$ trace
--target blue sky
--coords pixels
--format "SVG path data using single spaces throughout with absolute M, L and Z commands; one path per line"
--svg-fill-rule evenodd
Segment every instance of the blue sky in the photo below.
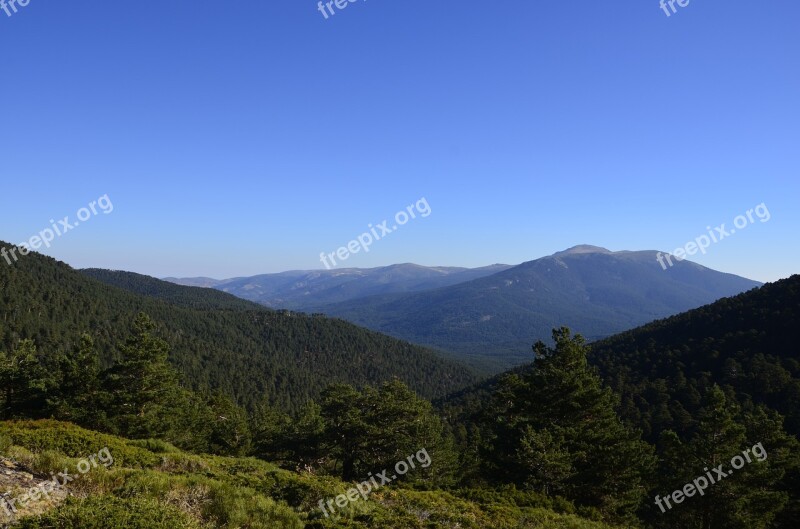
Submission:
M 43 252 L 78 267 L 125 269 L 157 276 L 238 276 L 294 269 L 322 268 L 319 252 L 331 252 L 424 196 L 432 210 L 347 260 L 345 266 L 368 267 L 400 262 L 470 266 L 523 262 L 582 243 L 619 249 L 673 250 L 700 235 L 764 202 L 771 220 L 752 224 L 691 259 L 707 266 L 766 282 L 799 272 L 800 184 L 800 4 L 793 0 L 762 2 L 693 0 L 668 18 L 654 0 L 605 2 L 358 0 L 326 21 L 312 0 L 121 2 L 32 0 L 10 17 L 0 10 L 0 78 L 4 86 L 0 118 L 1 240 L 20 243 L 107 193 L 114 207 L 59 237 Z

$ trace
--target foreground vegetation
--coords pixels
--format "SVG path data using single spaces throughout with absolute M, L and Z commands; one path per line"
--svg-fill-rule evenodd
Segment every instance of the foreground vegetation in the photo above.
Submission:
M 44 420 L 40 421 L 8 421 L 0 423 L 0 455 L 19 461 L 34 474 L 44 477 L 67 468 L 75 474 L 76 460 L 108 447 L 115 460 L 112 467 L 92 470 L 67 486 L 71 496 L 63 502 L 43 508 L 36 502 L 28 504 L 12 527 L 18 529 L 134 528 L 151 529 L 249 528 L 254 529 L 332 529 L 336 528 L 481 529 L 603 529 L 611 526 L 581 518 L 571 504 L 563 501 L 555 502 L 537 494 L 510 490 L 504 494 L 469 489 L 422 491 L 402 485 L 392 485 L 376 491 L 366 500 L 354 502 L 344 509 L 340 518 L 326 518 L 318 508 L 318 502 L 343 493 L 353 485 L 328 476 L 291 472 L 257 459 L 188 454 L 164 442 L 153 440 L 132 441 L 83 429 L 68 423 Z

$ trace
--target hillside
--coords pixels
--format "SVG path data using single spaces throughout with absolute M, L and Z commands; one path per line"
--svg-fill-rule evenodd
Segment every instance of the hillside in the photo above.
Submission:
M 0 301 L 0 348 L 11 351 L 21 339 L 32 338 L 42 354 L 51 356 L 73 348 L 80 334 L 89 331 L 106 367 L 119 355 L 114 345 L 126 336 L 137 313 L 146 312 L 158 323 L 158 332 L 171 346 L 170 359 L 190 387 L 220 389 L 236 398 L 242 404 L 251 406 L 265 397 L 284 410 L 294 410 L 331 382 L 347 382 L 358 386 L 398 378 L 423 395 L 429 397 L 446 394 L 475 381 L 476 377 L 467 367 L 442 358 L 432 351 L 358 327 L 343 321 L 282 311 L 278 312 L 257 308 L 221 293 L 166 284 L 141 276 L 113 273 L 89 272 L 94 276 L 147 294 L 139 295 L 103 283 L 78 272 L 64 264 L 38 254 L 31 254 L 12 266 L 0 265 L 0 282 L 3 286 Z
M 590 361 L 613 389 L 624 399 L 621 409 L 632 424 L 641 429 L 654 441 L 664 429 L 684 430 L 688 423 L 677 422 L 678 417 L 696 416 L 700 401 L 699 392 L 715 383 L 731 385 L 742 400 L 766 404 L 786 417 L 786 426 L 794 435 L 800 435 L 800 353 L 796 345 L 800 340 L 800 274 L 788 279 L 766 284 L 760 288 L 728 298 L 591 343 Z M 511 374 L 523 374 L 531 371 L 533 364 L 529 363 L 486 379 L 435 401 L 438 408 L 455 423 L 473 420 L 482 409 L 503 378 Z M 677 416 L 663 410 L 665 403 Z
M 623 409 L 629 419 L 642 427 L 653 440 L 666 428 L 681 432 L 690 427 L 684 417 L 696 416 L 699 405 L 699 393 L 714 383 L 729 387 L 741 403 L 763 404 L 785 416 L 787 431 L 800 436 L 800 327 L 800 274 L 790 278 L 765 285 L 761 288 L 631 330 L 593 344 L 591 359 L 609 383 L 624 399 Z
M 204 310 L 217 309 L 256 310 L 263 308 L 262 306 L 233 295 L 207 288 L 182 286 L 143 275 L 124 271 L 115 271 L 92 268 L 78 271 L 84 275 L 109 285 L 141 295 L 166 301 L 177 306 Z
M 184 453 L 166 443 L 155 441 L 133 441 L 85 430 L 67 423 L 51 421 L 25 422 L 0 422 L 0 458 L 6 473 L 0 473 L 0 493 L 9 499 L 19 499 L 24 491 L 41 481 L 52 479 L 49 473 L 66 471 L 76 480 L 46 496 L 27 502 L 12 519 L 0 507 L 0 527 L 11 521 L 14 529 L 124 528 L 129 529 L 335 529 L 340 528 L 365 529 L 612 529 L 609 525 L 583 519 L 570 512 L 576 509 L 567 503 L 555 504 L 535 495 L 519 493 L 502 498 L 488 491 L 466 490 L 455 492 L 412 490 L 401 483 L 384 486 L 338 510 L 342 517 L 324 517 L 318 502 L 346 493 L 353 485 L 334 478 L 283 470 L 272 464 L 252 458 L 232 458 Z M 102 454 L 99 463 L 81 475 L 78 464 L 93 454 Z
M 413 342 L 443 348 L 479 364 L 490 364 L 498 370 L 530 361 L 530 345 L 537 340 L 548 340 L 551 329 L 565 325 L 591 339 L 601 338 L 759 286 L 757 282 L 712 270 L 687 261 L 677 262 L 675 266 L 664 271 L 656 260 L 656 251 L 612 252 L 598 247 L 581 246 L 526 263 L 489 276 L 452 286 L 424 292 L 371 297 L 327 306 L 322 312 Z
M 307 271 L 292 271 L 223 280 L 215 280 L 207 278 L 168 278 L 164 280 L 188 286 L 211 287 L 269 307 L 310 311 L 327 304 L 341 302 L 376 295 L 421 291 L 448 286 L 490 275 L 509 268 L 509 265 L 494 265 L 473 269 L 454 267 L 427 267 L 408 263 L 368 269 L 348 268 Z
M 683 486 L 713 461 L 724 462 L 744 447 L 761 443 L 768 453 L 772 467 L 769 473 L 770 486 L 766 487 L 767 473 L 735 485 L 700 504 L 696 501 L 666 516 L 653 506 L 644 505 L 639 514 L 649 528 L 704 527 L 698 520 L 716 510 L 720 521 L 735 510 L 743 510 L 718 527 L 796 528 L 800 520 L 800 355 L 796 344 L 800 341 L 800 274 L 775 283 L 628 331 L 591 344 L 588 360 L 620 399 L 616 406 L 622 419 L 655 448 L 660 461 L 653 473 L 646 498 Z M 505 402 L 509 391 L 522 381 L 537 375 L 536 364 L 528 364 L 460 391 L 435 403 L 457 438 L 461 453 L 483 454 L 486 438 L 495 436 L 497 395 Z M 777 494 L 761 505 L 776 510 L 769 516 L 741 497 L 750 494 L 759 495 L 770 489 Z M 536 408 L 553 406 L 545 397 L 534 400 Z

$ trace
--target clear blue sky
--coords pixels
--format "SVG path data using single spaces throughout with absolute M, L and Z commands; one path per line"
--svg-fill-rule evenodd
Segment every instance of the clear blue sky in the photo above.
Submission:
M 346 261 L 346 266 L 369 267 L 399 262 L 469 266 L 523 262 L 583 243 L 621 249 L 673 250 L 700 235 L 763 202 L 772 218 L 749 226 L 691 259 L 712 268 L 768 281 L 800 272 L 800 4 L 796 0 L 748 1 L 695 0 L 668 18 L 655 0 L 589 1 L 358 0 L 325 21 L 313 0 L 121 2 L 32 0 L 9 18 L 0 10 L 0 79 L 4 88 L 0 113 L 1 240 L 19 243 L 106 193 L 115 207 L 56 239 L 46 253 L 75 266 L 123 269 L 154 275 L 226 277 L 321 267 L 319 252 L 330 252 L 424 196 L 433 214 L 413 221 Z

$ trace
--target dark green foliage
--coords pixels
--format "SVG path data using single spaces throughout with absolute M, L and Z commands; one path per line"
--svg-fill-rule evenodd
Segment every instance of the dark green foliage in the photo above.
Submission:
M 586 357 L 588 349 L 580 336 L 571 337 L 568 328 L 553 331 L 554 349 L 539 341 L 534 347 L 537 357 L 534 368 L 522 376 L 512 375 L 504 379 L 495 395 L 491 414 L 494 418 L 489 427 L 493 434 L 488 441 L 488 460 L 493 471 L 504 480 L 552 496 L 563 496 L 582 506 L 595 508 L 607 519 L 632 520 L 646 490 L 644 481 L 654 464 L 651 448 L 621 422 L 615 411 L 617 399 L 610 389 L 603 388 L 599 378 L 589 366 Z
M 57 373 L 59 379 L 55 387 L 49 388 L 49 406 L 53 414 L 64 420 L 86 425 L 100 425 L 105 423 L 105 410 L 103 406 L 100 382 L 101 369 L 99 358 L 94 347 L 94 342 L 89 334 L 84 334 L 81 338 L 79 344 L 66 352 L 58 361 Z
M 426 467 L 417 462 L 413 471 L 407 473 L 404 482 L 443 485 L 451 481 L 454 465 L 453 445 L 444 434 L 441 421 L 434 413 L 431 404 L 410 391 L 402 382 L 396 380 L 386 383 L 377 389 L 367 387 L 360 391 L 348 385 L 334 384 L 322 392 L 319 405 L 310 401 L 292 421 L 268 408 L 263 409 L 254 426 L 257 454 L 271 460 L 282 460 L 291 468 L 332 472 L 346 481 L 365 480 L 369 474 L 388 469 L 392 475 L 395 464 L 423 451 L 428 453 L 419 455 Z
M 180 392 L 177 374 L 168 363 L 169 346 L 165 341 L 154 336 L 155 323 L 144 313 L 138 315 L 133 325 L 134 332 L 121 347 L 120 360 L 103 376 L 108 393 L 108 411 L 116 430 L 124 436 L 132 438 L 155 437 L 163 437 L 169 429 L 171 410 Z
M 47 388 L 52 382 L 46 369 L 39 361 L 35 344 L 31 339 L 24 339 L 9 353 L 4 353 L 0 349 L 0 416 L 4 419 L 37 415 L 43 412 L 46 407 Z
M 647 518 L 657 527 L 669 528 L 706 529 L 721 527 L 733 529 L 763 529 L 774 527 L 773 522 L 786 505 L 788 494 L 780 489 L 785 468 L 796 465 L 798 446 L 797 440 L 783 434 L 780 423 L 758 408 L 750 414 L 744 413 L 735 402 L 731 402 L 718 386 L 713 386 L 704 397 L 697 428 L 688 441 L 682 442 L 673 431 L 662 432 L 660 444 L 659 486 L 662 498 L 709 473 L 718 480 L 700 494 L 695 494 L 662 513 L 654 506 L 649 506 L 650 514 Z M 758 444 L 758 454 L 748 453 L 748 458 L 742 460 L 743 468 L 734 470 L 731 465 L 731 459 Z M 722 479 L 712 470 L 720 465 L 728 476 Z
M 797 346 L 800 336 L 800 274 L 767 286 L 627 332 L 592 345 L 591 361 L 597 365 L 605 379 L 623 397 L 623 417 L 645 429 L 646 437 L 655 442 L 662 430 L 670 429 L 684 435 L 692 429 L 701 406 L 701 395 L 715 384 L 732 388 L 740 404 L 749 401 L 764 404 L 785 416 L 787 431 L 800 435 L 800 357 Z

